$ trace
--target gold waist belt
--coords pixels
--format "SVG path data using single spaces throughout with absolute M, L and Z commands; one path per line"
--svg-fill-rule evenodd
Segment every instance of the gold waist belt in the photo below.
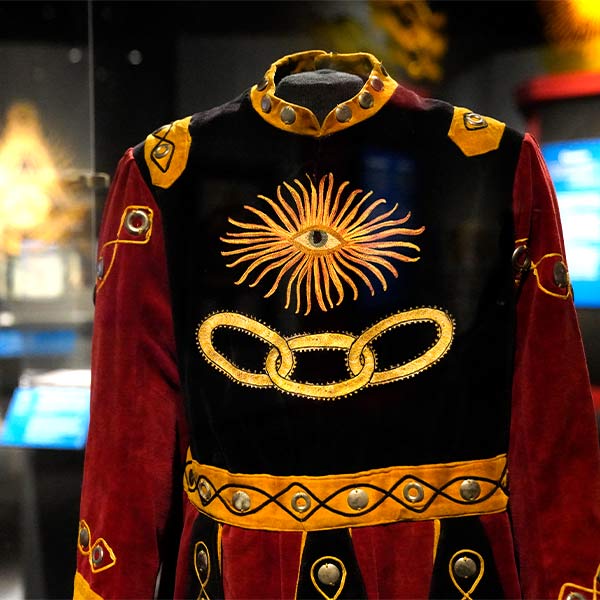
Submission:
M 377 525 L 405 521 L 427 520 L 461 516 L 496 513 L 506 510 L 508 498 L 506 491 L 506 454 L 489 459 L 408 467 L 393 467 L 348 474 L 325 476 L 277 476 L 262 474 L 236 474 L 216 467 L 203 465 L 194 460 L 188 450 L 184 479 L 184 487 L 191 502 L 200 512 L 220 522 L 245 528 L 278 531 L 316 530 Z

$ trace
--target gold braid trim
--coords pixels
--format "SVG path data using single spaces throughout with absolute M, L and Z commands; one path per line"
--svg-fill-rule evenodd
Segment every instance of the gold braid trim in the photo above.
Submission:
M 378 469 L 351 474 L 324 476 L 276 476 L 264 474 L 236 474 L 219 468 L 198 463 L 188 451 L 183 484 L 190 502 L 201 512 L 219 522 L 251 529 L 278 531 L 326 530 L 335 528 L 368 526 L 405 521 L 431 520 L 449 517 L 497 513 L 506 510 L 508 498 L 506 491 L 506 454 L 488 459 L 440 464 Z M 465 484 L 469 490 L 478 489 L 476 494 L 464 494 Z

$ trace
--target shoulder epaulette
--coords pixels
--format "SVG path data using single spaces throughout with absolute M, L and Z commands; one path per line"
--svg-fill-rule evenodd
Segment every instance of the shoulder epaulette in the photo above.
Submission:
M 185 169 L 187 163 L 191 141 L 189 130 L 190 116 L 174 121 L 159 128 L 147 136 L 144 146 L 144 154 L 153 185 L 162 188 L 169 188 Z
M 505 123 L 499 121 L 489 117 L 485 117 L 471 111 L 470 109 L 461 107 L 454 107 L 454 112 L 451 125 L 447 135 L 460 149 L 465 155 L 470 157 L 483 154 L 495 150 L 499 147 L 505 128 Z

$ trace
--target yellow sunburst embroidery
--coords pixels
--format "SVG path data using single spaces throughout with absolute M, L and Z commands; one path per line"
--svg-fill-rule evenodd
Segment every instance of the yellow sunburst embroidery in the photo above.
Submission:
M 374 192 L 355 189 L 342 198 L 349 182 L 345 181 L 334 190 L 334 176 L 330 173 L 321 178 L 317 186 L 307 174 L 308 186 L 295 178 L 294 186 L 286 182 L 277 187 L 277 202 L 266 196 L 258 195 L 271 209 L 269 213 L 248 205 L 244 207 L 256 216 L 260 222 L 242 222 L 229 218 L 228 222 L 242 231 L 228 233 L 220 241 L 238 248 L 221 252 L 224 257 L 236 257 L 227 267 L 245 266 L 245 271 L 235 283 L 239 285 L 252 276 L 254 280 L 249 285 L 253 288 L 270 273 L 276 273 L 275 280 L 264 296 L 269 297 L 282 285 L 286 285 L 286 309 L 290 307 L 294 294 L 296 314 L 305 305 L 304 315 L 309 315 L 313 305 L 313 296 L 322 312 L 343 302 L 346 286 L 352 290 L 354 300 L 358 298 L 358 288 L 354 280 L 361 280 L 374 296 L 375 290 L 368 274 L 374 276 L 381 284 L 383 291 L 387 289 L 386 275 L 398 276 L 398 272 L 392 261 L 415 262 L 421 257 L 404 255 L 399 249 L 407 248 L 420 253 L 420 247 L 413 243 L 396 239 L 400 236 L 415 236 L 421 234 L 426 228 L 411 229 L 402 227 L 411 217 L 410 211 L 403 218 L 391 218 L 398 205 L 380 214 L 373 215 L 377 208 L 387 202 L 382 197 L 367 204 Z M 284 187 L 292 200 L 284 199 Z M 334 289 L 337 296 L 335 303 L 332 297 Z

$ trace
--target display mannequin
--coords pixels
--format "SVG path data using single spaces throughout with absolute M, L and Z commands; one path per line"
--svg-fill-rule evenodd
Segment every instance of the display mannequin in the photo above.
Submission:
M 573 303 L 555 195 L 536 142 L 496 120 L 441 101 L 425 99 L 398 85 L 373 55 L 307 51 L 278 59 L 259 83 L 228 104 L 162 126 L 123 156 L 112 185 L 100 232 L 93 355 L 92 411 L 81 504 L 75 598 L 158 598 L 247 599 L 597 598 L 600 556 L 600 460 L 588 375 Z
M 334 107 L 359 93 L 365 83 L 363 79 L 357 75 L 328 69 L 318 69 L 318 70 L 287 75 L 277 84 L 275 93 L 279 98 L 296 105 L 304 106 L 312 111 L 321 123 Z

